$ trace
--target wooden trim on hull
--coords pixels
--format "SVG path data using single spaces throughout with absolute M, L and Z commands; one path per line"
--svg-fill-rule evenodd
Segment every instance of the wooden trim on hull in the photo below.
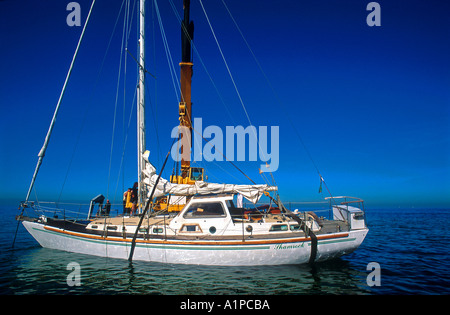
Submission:
M 229 240 L 219 241 L 214 240 L 206 241 L 178 240 L 167 240 L 151 239 L 145 240 L 141 239 L 137 239 L 135 243 L 152 244 L 183 245 L 256 245 L 275 244 L 286 243 L 307 242 L 311 241 L 311 237 L 295 237 L 293 238 L 267 239 L 268 240 L 255 240 L 247 239 L 244 241 Z M 92 235 L 83 233 L 79 233 L 55 228 L 44 225 L 44 229 L 49 231 L 77 237 L 89 239 L 109 241 L 131 243 L 132 239 L 131 238 L 109 237 L 104 237 L 97 235 Z M 345 238 L 349 236 L 349 233 L 339 233 L 341 234 L 318 235 L 317 238 L 319 241 L 323 240 L 327 240 Z

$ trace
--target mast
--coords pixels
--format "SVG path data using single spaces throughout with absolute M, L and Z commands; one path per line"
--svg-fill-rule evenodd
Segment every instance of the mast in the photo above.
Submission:
M 139 40 L 139 82 L 137 94 L 138 95 L 137 102 L 137 118 L 138 138 L 137 140 L 138 146 L 138 202 L 139 212 L 141 212 L 144 194 L 142 190 L 143 187 L 142 182 L 142 172 L 144 164 L 144 160 L 142 156 L 145 150 L 146 137 L 145 132 L 145 0 L 140 0 L 139 19 L 140 23 Z
M 186 178 L 189 173 L 192 143 L 192 114 L 191 91 L 191 86 L 193 70 L 192 69 L 193 65 L 191 55 L 191 42 L 193 38 L 194 25 L 189 16 L 190 14 L 190 0 L 183 0 L 184 18 L 181 24 L 182 61 L 180 63 L 180 78 L 181 100 L 179 104 L 179 110 L 180 130 L 182 139 L 181 162 L 181 174 L 182 178 Z

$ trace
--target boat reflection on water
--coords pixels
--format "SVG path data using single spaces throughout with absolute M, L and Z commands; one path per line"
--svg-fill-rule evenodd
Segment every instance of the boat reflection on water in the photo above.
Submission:
M 365 282 L 367 274 L 353 266 L 351 262 L 339 258 L 332 261 L 318 263 L 313 266 L 305 265 L 265 266 L 248 266 L 244 267 L 181 265 L 135 261 L 131 263 L 125 260 L 111 259 L 87 255 L 70 253 L 39 247 L 27 250 L 27 254 L 21 254 L 9 274 L 8 294 L 88 294 L 92 295 L 127 294 L 186 295 L 279 295 L 302 294 L 371 294 L 370 289 Z M 80 285 L 69 286 L 68 281 L 75 271 L 67 265 L 79 262 Z

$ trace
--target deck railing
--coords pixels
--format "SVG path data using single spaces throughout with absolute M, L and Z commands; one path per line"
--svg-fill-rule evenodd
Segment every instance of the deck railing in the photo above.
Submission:
M 313 212 L 322 218 L 329 219 L 333 219 L 333 206 L 350 206 L 357 207 L 364 211 L 364 201 L 359 198 L 347 196 L 339 196 L 337 197 L 327 197 L 324 201 L 302 202 L 298 202 L 292 201 L 284 202 L 284 206 L 291 211 L 295 213 Z M 61 203 L 40 201 L 35 203 L 30 202 L 24 212 L 26 216 L 28 211 L 33 211 L 35 216 L 39 216 L 43 215 L 55 218 L 73 220 L 86 220 L 90 204 L 88 203 Z M 123 203 L 111 204 L 110 217 L 123 216 Z M 254 209 L 258 211 L 258 207 L 269 204 L 273 207 L 278 207 L 274 204 L 266 203 L 259 203 L 255 204 L 249 203 L 244 203 L 242 207 L 246 210 Z M 101 213 L 97 205 L 92 214 L 93 217 L 101 217 Z M 264 214 L 263 208 L 260 212 Z M 175 211 L 173 215 L 178 214 Z

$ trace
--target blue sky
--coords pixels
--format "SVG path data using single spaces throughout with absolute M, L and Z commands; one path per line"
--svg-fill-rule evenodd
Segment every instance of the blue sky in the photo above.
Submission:
M 391 206 L 450 207 L 450 22 L 448 15 L 450 4 L 445 1 L 378 1 L 381 8 L 381 27 L 369 27 L 366 23 L 368 1 L 255 1 L 225 0 L 228 6 L 263 70 L 263 74 L 220 0 L 203 2 L 252 123 L 256 126 L 280 126 L 279 167 L 273 175 L 284 199 L 293 201 L 318 200 L 329 195 L 318 194 L 319 178 L 315 166 L 319 169 L 333 195 L 349 195 L 364 198 L 367 207 Z M 111 145 L 123 23 L 123 12 L 119 17 L 116 31 L 112 33 L 122 1 L 98 0 L 93 12 L 36 185 L 36 195 L 39 200 L 86 201 L 100 193 L 114 199 L 136 180 L 136 157 L 135 114 L 128 125 L 135 86 L 136 64 L 128 54 L 126 78 L 122 61 L 114 143 L 110 167 Z M 22 1 L 0 0 L 0 103 L 2 108 L 0 154 L 0 199 L 18 201 L 24 199 L 82 27 L 69 27 L 66 23 L 68 0 Z M 191 17 L 195 24 L 194 43 L 207 72 L 195 53 L 192 97 L 194 117 L 201 117 L 204 125 L 230 126 L 249 125 L 198 1 L 192 0 Z M 157 21 L 152 22 L 149 2 L 147 26 L 147 68 L 157 79 L 147 76 L 147 113 L 148 145 L 153 163 L 159 166 L 171 143 L 170 131 L 178 122 L 178 103 L 170 76 Z M 177 74 L 180 57 L 180 28 L 168 1 L 158 1 Z M 212 182 L 250 183 L 240 173 L 226 162 L 204 164 Z M 265 183 L 258 172 L 259 162 L 236 162 L 256 182 Z M 136 57 L 136 25 L 132 22 L 129 51 Z M 91 1 L 80 0 L 81 19 L 84 24 Z M 125 135 L 127 139 L 123 170 L 120 165 Z M 173 161 L 169 161 L 165 175 L 167 179 L 172 170 Z M 174 1 L 180 15 L 181 1 Z

